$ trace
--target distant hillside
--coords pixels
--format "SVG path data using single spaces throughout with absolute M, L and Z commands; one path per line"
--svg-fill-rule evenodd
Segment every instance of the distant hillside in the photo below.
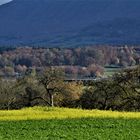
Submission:
M 11 2 L 0 6 L 0 46 L 5 45 L 37 45 L 60 46 L 78 46 L 96 44 L 128 44 L 130 45 L 135 44 L 140 44 L 140 0 L 14 0 Z

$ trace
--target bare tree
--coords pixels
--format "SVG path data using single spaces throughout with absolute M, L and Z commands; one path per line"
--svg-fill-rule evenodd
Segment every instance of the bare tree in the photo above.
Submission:
M 63 72 L 59 69 L 55 68 L 57 69 L 53 68 L 48 68 L 39 79 L 39 83 L 44 86 L 44 87 L 46 91 L 46 95 L 44 96 L 48 96 L 49 100 L 49 105 L 53 107 L 54 105 L 54 96 L 55 94 L 64 92 L 65 89 L 64 76 Z

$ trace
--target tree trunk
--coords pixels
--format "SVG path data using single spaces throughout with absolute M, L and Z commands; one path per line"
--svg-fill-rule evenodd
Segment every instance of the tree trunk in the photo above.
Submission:
M 54 97 L 52 93 L 51 104 L 51 106 L 54 107 Z
M 54 98 L 53 94 L 49 94 L 50 102 L 51 107 L 54 107 Z

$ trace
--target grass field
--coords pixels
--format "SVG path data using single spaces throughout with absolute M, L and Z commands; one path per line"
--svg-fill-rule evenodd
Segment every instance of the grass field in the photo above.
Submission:
M 0 111 L 0 139 L 3 140 L 16 140 L 14 139 L 21 140 L 58 140 L 98 140 L 140 140 L 140 113 L 132 112 L 117 112 L 107 111 L 91 110 L 93 111 L 87 110 L 76 109 L 56 108 L 39 107 L 30 108 L 26 109 L 9 111 Z
M 111 76 L 117 72 L 118 72 L 122 69 L 120 68 L 105 68 L 105 76 Z

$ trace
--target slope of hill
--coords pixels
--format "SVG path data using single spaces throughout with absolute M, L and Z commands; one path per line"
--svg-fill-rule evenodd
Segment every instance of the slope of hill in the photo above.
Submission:
M 0 3 L 0 5 L 5 4 L 13 0 L 1 0 Z
M 62 46 L 72 46 L 94 44 L 140 44 L 140 38 L 139 40 L 140 32 L 140 2 L 137 0 L 14 0 L 11 2 L 0 6 L 0 45 L 37 45 Z

